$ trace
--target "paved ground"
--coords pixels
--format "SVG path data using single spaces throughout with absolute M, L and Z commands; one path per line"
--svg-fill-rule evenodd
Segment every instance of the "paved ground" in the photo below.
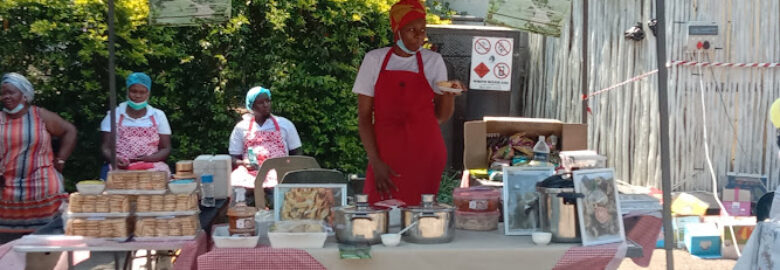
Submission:
M 736 262 L 735 260 L 727 259 L 701 259 L 693 256 L 684 250 L 674 250 L 674 263 L 675 269 L 696 270 L 710 270 L 733 269 Z M 649 268 L 643 268 L 638 266 L 629 259 L 625 259 L 621 264 L 619 268 L 621 270 L 658 269 L 666 269 L 666 254 L 664 249 L 655 249 L 651 261 Z

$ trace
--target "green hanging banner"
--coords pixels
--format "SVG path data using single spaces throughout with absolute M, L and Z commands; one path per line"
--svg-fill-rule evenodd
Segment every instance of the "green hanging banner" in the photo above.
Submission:
M 544 35 L 559 37 L 566 17 L 571 8 L 571 0 L 491 0 L 488 14 L 487 23 L 495 25 L 499 25 L 523 30 Z
M 228 21 L 231 16 L 231 0 L 149 0 L 150 6 L 150 23 L 155 25 L 178 26 L 189 26 L 207 23 L 218 23 Z

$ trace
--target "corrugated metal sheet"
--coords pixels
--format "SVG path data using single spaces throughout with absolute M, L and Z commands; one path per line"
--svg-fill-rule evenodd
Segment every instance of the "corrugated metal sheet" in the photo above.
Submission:
M 775 141 L 776 131 L 768 119 L 768 108 L 780 94 L 780 68 L 711 68 L 677 67 L 670 69 L 669 81 L 670 140 L 673 187 L 682 191 L 710 190 L 712 186 L 704 155 L 702 114 L 706 114 L 711 157 L 720 188 L 725 183 L 727 171 L 768 175 L 770 189 L 779 184 L 780 162 Z M 731 62 L 780 62 L 780 1 L 752 0 L 712 0 L 708 1 L 667 1 L 667 49 L 670 60 L 689 60 Z M 657 76 L 646 78 L 589 99 L 589 147 L 609 156 L 608 165 L 616 169 L 616 176 L 633 184 L 660 187 L 660 166 L 657 85 Z M 588 93 L 594 92 L 655 69 L 655 38 L 646 23 L 655 16 L 653 0 L 634 1 L 608 0 L 589 2 L 588 61 L 589 68 Z M 574 1 L 570 21 L 559 39 L 529 34 L 530 59 L 524 116 L 556 118 L 569 122 L 580 122 L 582 113 L 580 69 L 581 65 L 582 1 Z M 686 54 L 684 48 L 687 42 L 687 26 L 689 21 L 713 21 L 719 25 L 722 48 L 713 57 Z M 647 37 L 639 42 L 624 39 L 622 32 L 641 21 Z M 706 110 L 702 111 L 700 78 L 704 85 L 704 102 Z

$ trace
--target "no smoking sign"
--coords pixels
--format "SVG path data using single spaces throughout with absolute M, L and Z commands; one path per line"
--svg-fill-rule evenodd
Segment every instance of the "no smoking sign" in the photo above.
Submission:
M 513 44 L 514 40 L 512 38 L 494 37 L 474 37 L 472 45 L 471 62 L 471 70 L 469 88 L 477 90 L 490 90 L 507 91 L 511 90 Z

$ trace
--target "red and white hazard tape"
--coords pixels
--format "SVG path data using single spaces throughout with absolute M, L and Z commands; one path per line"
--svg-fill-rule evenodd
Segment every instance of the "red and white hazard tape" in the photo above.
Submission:
M 738 68 L 775 68 L 780 67 L 780 63 L 732 63 L 710 62 L 677 61 L 672 61 L 667 63 L 667 67 L 685 66 L 694 67 L 715 67 Z M 658 72 L 658 69 L 653 70 L 630 79 L 587 95 L 583 95 L 581 99 L 586 100 L 594 96 L 610 91 L 627 84 L 638 81 Z

